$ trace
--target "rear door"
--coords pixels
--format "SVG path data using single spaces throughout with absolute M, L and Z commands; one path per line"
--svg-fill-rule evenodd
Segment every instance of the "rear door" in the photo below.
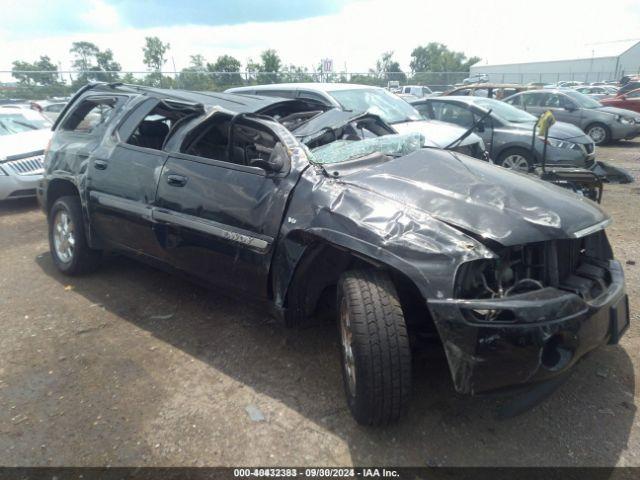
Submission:
M 142 146 L 128 143 L 148 114 L 155 108 L 159 101 L 153 98 L 140 97 L 133 100 L 137 104 L 105 140 L 104 146 L 93 155 L 89 167 L 89 178 L 87 186 L 92 224 L 101 238 L 118 246 L 156 257 L 161 257 L 163 252 L 157 246 L 152 229 L 151 209 L 154 202 L 159 175 L 168 155 L 161 148 L 162 140 Z M 168 125 L 163 132 L 158 131 L 157 136 L 168 133 Z
M 297 144 L 289 132 L 275 122 L 217 113 L 187 136 L 177 152 L 171 153 L 161 175 L 157 195 L 157 207 L 154 211 L 154 220 L 158 222 L 157 239 L 172 265 L 194 275 L 208 283 L 244 292 L 259 298 L 267 298 L 268 272 L 275 244 L 284 215 L 287 199 L 302 171 L 298 168 L 290 168 L 290 159 L 282 145 L 295 148 Z M 275 172 L 265 167 L 266 161 L 279 153 L 285 156 L 283 170 Z M 167 229 L 163 233 L 159 226 L 163 226 Z

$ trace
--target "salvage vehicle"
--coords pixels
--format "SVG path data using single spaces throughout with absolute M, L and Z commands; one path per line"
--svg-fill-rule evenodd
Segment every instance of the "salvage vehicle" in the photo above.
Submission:
M 310 99 L 320 102 L 328 108 L 336 108 L 356 112 L 369 112 L 379 116 L 383 121 L 392 126 L 397 133 L 417 132 L 424 136 L 428 145 L 444 148 L 450 148 L 477 158 L 486 158 L 485 146 L 480 138 L 473 133 L 460 141 L 456 141 L 465 133 L 464 129 L 439 121 L 425 121 L 416 110 L 399 97 L 381 88 L 354 84 L 330 83 L 291 83 L 287 84 L 263 85 L 231 88 L 225 91 L 229 93 L 240 93 L 292 98 Z
M 457 392 L 473 394 L 557 379 L 594 347 L 616 343 L 630 323 L 622 266 L 614 258 L 604 229 L 611 219 L 598 205 L 555 186 L 456 152 L 424 147 L 420 133 L 377 135 L 375 117 L 336 109 L 313 113 L 313 103 L 247 95 L 202 93 L 115 84 L 89 84 L 73 97 L 55 124 L 39 198 L 48 220 L 50 250 L 57 269 L 71 276 L 96 269 L 102 252 L 114 250 L 187 275 L 218 290 L 234 290 L 245 301 L 263 301 L 289 326 L 305 324 L 324 306 L 334 310 L 338 326 L 345 393 L 352 414 L 361 424 L 382 425 L 397 420 L 406 409 L 411 395 L 412 348 L 423 338 L 442 342 Z M 101 107 L 101 121 L 79 130 L 85 118 Z
M 627 93 L 617 94 L 616 96 L 602 100 L 601 101 L 602 105 L 610 107 L 614 107 L 636 112 L 636 113 L 640 113 L 640 89 L 636 89 L 631 91 Z
M 485 83 L 489 81 L 489 78 L 487 74 L 478 73 L 476 74 L 470 75 L 470 76 L 464 79 L 463 79 L 462 83 L 466 85 L 471 84 Z
M 442 97 L 408 100 L 424 117 L 455 124 L 465 128 L 470 128 L 483 116 L 492 111 L 482 122 L 475 127 L 475 131 L 483 139 L 490 156 L 496 165 L 528 172 L 541 159 L 545 140 L 535 136 L 535 155 L 532 151 L 533 128 L 536 124 L 537 118 L 530 114 L 498 100 L 487 98 L 468 96 L 461 97 L 449 96 Z M 546 147 L 546 161 L 552 165 L 565 165 L 581 168 L 591 168 L 595 163 L 595 148 L 593 140 L 579 128 L 570 124 L 557 122 L 550 129 Z
M 484 83 L 482 84 L 461 86 L 450 89 L 442 94 L 444 96 L 473 96 L 489 98 L 495 98 L 500 100 L 520 92 L 530 90 L 535 87 L 528 85 L 502 83 Z
M 44 150 L 52 134 L 50 129 L 51 123 L 39 113 L 28 109 L 16 108 L 0 108 L 0 201 L 5 200 L 32 197 L 36 196 L 36 188 L 42 177 L 43 169 Z
M 551 111 L 557 120 L 576 125 L 592 138 L 596 145 L 603 145 L 613 140 L 632 139 L 640 135 L 640 115 L 632 111 L 612 107 L 608 107 L 593 99 L 572 89 L 559 89 L 557 90 L 539 90 L 524 92 L 509 97 L 503 100 L 513 106 L 538 116 L 547 111 Z
M 399 93 L 407 95 L 411 95 L 417 97 L 426 97 L 434 94 L 434 92 L 430 88 L 426 86 L 407 85 L 402 87 Z

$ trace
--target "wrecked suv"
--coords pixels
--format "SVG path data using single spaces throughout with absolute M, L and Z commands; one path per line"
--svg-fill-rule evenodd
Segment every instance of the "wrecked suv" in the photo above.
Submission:
M 630 322 L 622 268 L 614 258 L 604 230 L 610 219 L 596 204 L 557 187 L 455 152 L 422 147 L 419 133 L 382 135 L 368 118 L 340 124 L 340 112 L 319 110 L 311 103 L 265 97 L 163 90 L 115 84 L 96 84 L 79 90 L 54 125 L 55 134 L 45 159 L 46 171 L 38 195 L 48 219 L 51 254 L 59 271 L 75 275 L 95 269 L 103 251 L 117 251 L 182 272 L 217 289 L 233 290 L 246 299 L 265 301 L 288 326 L 306 323 L 323 307 L 335 312 L 339 333 L 345 392 L 351 412 L 361 424 L 385 424 L 397 419 L 407 407 L 411 390 L 412 351 L 426 338 L 443 344 L 456 391 L 471 394 L 542 382 L 560 376 L 589 351 L 603 344 L 616 343 Z M 366 129 L 370 133 L 363 140 L 353 136 Z

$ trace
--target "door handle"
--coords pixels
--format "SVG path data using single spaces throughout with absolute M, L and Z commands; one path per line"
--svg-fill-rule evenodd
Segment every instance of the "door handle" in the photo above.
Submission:
M 187 182 L 187 178 L 181 175 L 172 174 L 168 174 L 166 178 L 167 183 L 171 186 L 180 187 L 184 186 Z
M 95 160 L 94 163 L 94 167 L 98 170 L 104 170 L 106 169 L 108 165 L 106 161 L 102 160 Z

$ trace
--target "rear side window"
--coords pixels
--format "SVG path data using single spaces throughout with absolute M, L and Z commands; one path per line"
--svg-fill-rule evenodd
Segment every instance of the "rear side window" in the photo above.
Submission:
M 528 107 L 539 106 L 544 97 L 548 94 L 536 93 L 531 93 L 529 94 L 524 94 L 522 97 L 523 106 Z
M 434 115 L 436 120 L 439 120 L 444 122 L 451 123 L 464 127 L 469 127 L 473 125 L 474 121 L 473 115 L 469 110 L 462 106 L 446 102 L 440 102 L 436 101 L 432 103 Z
M 143 118 L 129 137 L 126 143 L 136 146 L 158 150 L 162 150 L 163 145 L 169 134 L 180 122 L 199 114 L 196 109 L 177 105 L 173 105 L 169 102 L 161 102 Z
M 63 130 L 84 133 L 91 133 L 97 128 L 107 123 L 113 114 L 117 101 L 116 97 L 107 98 L 102 97 L 98 98 L 89 98 L 82 101 L 67 117 L 62 127 Z
M 420 103 L 422 104 L 415 104 L 413 105 L 416 110 L 420 113 L 422 117 L 427 118 L 431 118 L 430 111 L 428 104 L 424 103 Z

